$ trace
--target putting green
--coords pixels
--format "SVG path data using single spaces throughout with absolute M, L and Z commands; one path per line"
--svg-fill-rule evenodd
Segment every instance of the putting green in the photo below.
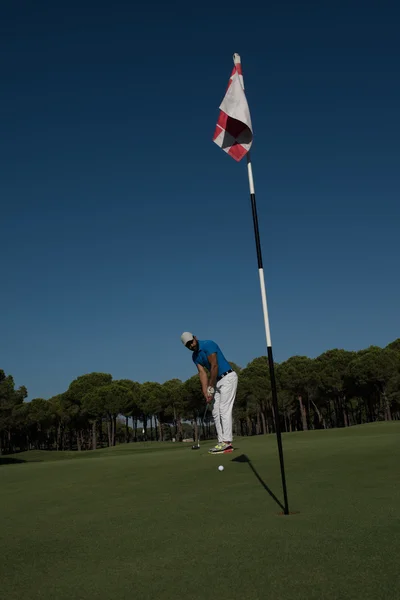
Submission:
M 338 600 L 398 600 L 400 587 L 400 422 L 372 424 L 348 429 L 287 434 L 283 436 L 290 509 L 297 514 L 283 516 L 273 496 L 282 497 L 275 435 L 235 439 L 235 453 L 219 456 L 209 456 L 204 441 L 200 450 L 192 451 L 189 444 L 131 444 L 88 453 L 33 452 L 0 458 L 0 464 L 14 459 L 29 462 L 0 465 L 0 570 L 1 596 L 10 600 L 124 599 L 223 598 L 234 600 Z

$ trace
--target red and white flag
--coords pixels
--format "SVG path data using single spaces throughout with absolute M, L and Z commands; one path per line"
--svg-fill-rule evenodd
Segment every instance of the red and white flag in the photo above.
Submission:
M 235 65 L 230 78 L 225 96 L 220 106 L 220 112 L 213 138 L 213 141 L 233 158 L 237 161 L 241 160 L 251 148 L 253 137 L 251 118 L 249 109 L 243 86 L 243 82 L 242 69 L 239 55 L 235 53 L 234 58 Z

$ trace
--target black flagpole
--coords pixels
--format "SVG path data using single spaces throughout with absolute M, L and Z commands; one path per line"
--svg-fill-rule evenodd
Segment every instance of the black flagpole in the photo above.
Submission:
M 267 343 L 267 352 L 270 375 L 273 406 L 277 440 L 279 455 L 284 503 L 284 514 L 288 515 L 289 511 L 285 472 L 281 433 L 280 424 L 274 364 L 269 324 L 265 287 L 261 246 L 260 241 L 254 184 L 253 180 L 250 153 L 247 153 L 247 161 L 249 178 L 250 194 L 256 246 L 258 267 L 259 273 L 265 324 Z

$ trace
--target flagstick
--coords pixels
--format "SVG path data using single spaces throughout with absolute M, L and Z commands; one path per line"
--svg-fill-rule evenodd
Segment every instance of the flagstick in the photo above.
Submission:
M 250 195 L 254 228 L 257 256 L 260 284 L 263 311 L 267 346 L 267 351 L 270 375 L 273 406 L 277 440 L 279 454 L 282 484 L 284 499 L 284 514 L 288 515 L 289 511 L 282 444 L 279 415 L 275 374 L 268 312 L 261 247 L 257 213 L 255 191 L 250 152 L 247 152 L 247 163 Z M 234 64 L 240 63 L 240 56 L 235 53 L 234 58 Z M 245 88 L 242 75 L 240 79 L 243 89 Z
M 269 368 L 270 374 L 272 398 L 273 403 L 275 424 L 280 463 L 281 475 L 284 500 L 284 514 L 289 515 L 288 500 L 285 473 L 279 415 L 275 374 L 268 312 L 264 275 L 262 256 L 259 232 L 255 193 L 250 152 L 247 152 L 247 161 L 249 184 L 255 237 L 260 285 L 266 337 Z

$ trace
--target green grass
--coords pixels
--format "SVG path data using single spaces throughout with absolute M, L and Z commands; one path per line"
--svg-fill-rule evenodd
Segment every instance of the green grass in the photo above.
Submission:
M 281 499 L 281 488 L 275 436 L 236 439 L 236 453 L 219 457 L 209 456 L 204 442 L 200 451 L 190 451 L 190 445 L 166 444 L 133 444 L 87 453 L 28 452 L 13 457 L 26 463 L 0 465 L 0 596 L 8 600 L 165 599 L 175 598 L 241 600 L 358 600 L 397 600 L 400 596 L 400 423 L 380 423 L 342 430 L 322 431 L 284 435 L 284 442 L 290 509 L 298 514 L 279 516 L 280 509 L 258 478 Z M 252 464 L 232 460 L 246 454 Z M 222 474 L 217 468 L 220 463 L 226 467 Z

